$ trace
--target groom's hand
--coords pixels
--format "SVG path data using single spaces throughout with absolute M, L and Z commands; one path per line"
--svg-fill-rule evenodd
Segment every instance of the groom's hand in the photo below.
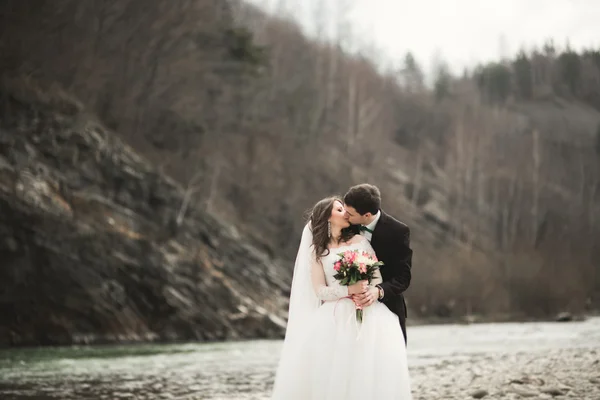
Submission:
M 378 289 L 375 287 L 370 287 L 363 293 L 354 295 L 353 297 L 355 302 L 363 307 L 367 307 L 373 304 L 377 300 L 379 293 Z

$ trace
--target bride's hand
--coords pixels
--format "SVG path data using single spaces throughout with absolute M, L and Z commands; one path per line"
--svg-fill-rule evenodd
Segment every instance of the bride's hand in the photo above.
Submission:
M 360 294 L 364 293 L 367 289 L 368 285 L 368 281 L 366 280 L 362 280 L 348 287 L 348 294 L 351 295 Z
M 376 287 L 369 287 L 367 291 L 364 293 L 353 296 L 354 303 L 363 308 L 368 307 L 374 303 L 377 300 L 379 292 Z

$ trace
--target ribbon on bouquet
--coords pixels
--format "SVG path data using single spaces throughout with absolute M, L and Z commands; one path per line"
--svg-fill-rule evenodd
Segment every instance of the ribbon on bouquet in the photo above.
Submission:
M 350 314 L 348 320 L 347 318 L 346 325 L 351 322 L 350 321 L 353 316 L 354 316 L 356 328 L 357 328 L 357 335 L 355 339 L 357 341 L 360 339 L 362 328 L 361 324 L 359 324 L 357 319 L 356 318 L 356 314 L 354 313 L 355 314 Z M 339 298 L 336 302 L 333 312 L 334 319 L 334 323 L 337 324 L 337 322 L 335 319 L 335 315 L 338 303 L 342 300 L 347 299 L 352 300 L 352 296 L 344 296 L 346 297 Z M 353 300 L 353 302 L 355 306 L 355 311 L 356 309 L 356 305 Z
M 349 295 L 349 296 L 342 297 L 337 300 L 335 305 L 334 308 L 334 318 L 335 316 L 335 315 L 338 303 L 342 300 L 345 299 L 350 299 L 351 301 L 352 297 L 352 296 Z

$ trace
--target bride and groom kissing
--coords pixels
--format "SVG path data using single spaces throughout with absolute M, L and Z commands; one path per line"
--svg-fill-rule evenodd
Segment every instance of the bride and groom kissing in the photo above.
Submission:
M 406 353 L 406 306 L 403 293 L 410 286 L 412 253 L 409 228 L 381 210 L 381 195 L 378 187 L 368 184 L 360 184 L 349 189 L 343 198 L 331 197 L 319 201 L 313 208 L 303 232 L 295 263 L 290 298 L 288 323 L 272 395 L 273 399 L 323 400 L 382 399 L 411 399 L 410 381 Z M 362 280 L 350 285 L 342 285 L 335 277 L 339 267 L 339 255 L 348 251 L 372 257 L 384 264 L 374 272 L 371 282 Z M 356 307 L 362 308 L 362 322 L 357 322 Z

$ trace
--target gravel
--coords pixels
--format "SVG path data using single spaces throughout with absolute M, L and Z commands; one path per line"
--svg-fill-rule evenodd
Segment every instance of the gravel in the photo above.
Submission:
M 580 348 L 578 349 L 558 349 L 547 351 L 520 352 L 515 354 L 476 355 L 462 361 L 451 361 L 443 360 L 435 364 L 411 369 L 414 400 L 447 399 L 515 399 L 528 398 L 541 399 L 562 398 L 600 400 L 600 350 L 593 348 Z

